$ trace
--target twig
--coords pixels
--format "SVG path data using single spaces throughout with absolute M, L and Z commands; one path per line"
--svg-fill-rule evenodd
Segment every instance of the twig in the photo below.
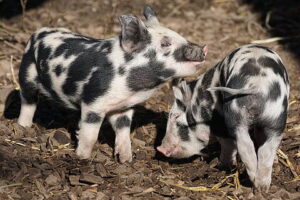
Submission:
M 265 22 L 265 26 L 268 28 L 266 29 L 270 29 L 268 30 L 272 29 L 272 28 L 269 23 L 270 21 L 271 16 L 272 12 L 273 11 L 269 11 L 266 16 Z
M 22 9 L 22 27 L 24 31 L 25 25 L 24 27 L 24 22 L 26 11 L 27 0 L 20 0 L 21 5 Z
M 16 88 L 14 89 L 19 90 L 20 88 L 20 87 L 16 79 L 14 71 L 13 62 L 13 57 L 11 54 L 10 61 L 10 65 L 12 77 L 13 78 L 13 82 L 16 86 Z
M 217 188 L 213 188 L 213 187 L 211 188 L 203 186 L 194 187 L 190 187 L 177 184 L 172 183 L 162 180 L 160 180 L 160 182 L 165 183 L 165 184 L 174 186 L 184 189 L 192 191 L 222 191 L 221 189 Z
M 5 188 L 17 186 L 21 186 L 23 184 L 21 183 L 16 183 L 14 184 L 6 185 L 0 186 L 0 190 Z
M 263 44 L 270 43 L 278 41 L 286 40 L 299 38 L 300 36 L 299 34 L 299 36 L 287 37 L 275 37 L 262 40 L 255 40 L 250 43 L 260 44 Z
M 11 47 L 17 50 L 22 53 L 23 51 L 24 50 L 18 47 L 19 46 L 14 45 L 9 42 L 4 40 L 4 43 L 10 47 Z
M 173 8 L 172 12 L 169 13 L 166 17 L 166 18 L 170 17 L 176 13 L 180 8 L 187 4 L 187 2 L 182 0 L 183 1 L 180 1 L 179 5 L 177 7 Z
M 288 167 L 289 167 L 289 168 L 295 179 L 299 179 L 299 176 L 296 171 L 294 167 L 290 161 L 287 155 L 280 149 L 278 149 L 277 152 L 278 156 L 284 159 L 285 161 L 285 162 L 280 159 L 279 160 L 280 162 Z

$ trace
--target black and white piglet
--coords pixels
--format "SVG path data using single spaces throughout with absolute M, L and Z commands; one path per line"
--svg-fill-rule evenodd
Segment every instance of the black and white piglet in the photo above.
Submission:
M 169 115 L 166 134 L 161 145 L 157 149 L 168 157 L 182 158 L 198 154 L 201 154 L 201 150 L 207 146 L 211 133 L 216 136 L 221 145 L 221 153 L 220 157 L 221 163 L 226 166 L 230 166 L 236 162 L 236 154 L 238 153 L 245 165 L 250 179 L 256 188 L 268 190 L 271 182 L 271 175 L 274 158 L 282 137 L 285 126 L 287 115 L 289 92 L 289 82 L 287 73 L 279 56 L 274 52 L 268 48 L 262 46 L 252 45 L 246 45 L 235 50 L 214 67 L 201 76 L 196 80 L 188 83 L 182 81 L 173 87 L 175 100 Z
M 121 24 L 121 35 L 114 38 L 99 40 L 73 33 L 63 28 L 42 28 L 33 34 L 27 44 L 20 68 L 19 76 L 22 104 L 18 123 L 23 126 L 31 126 L 38 98 L 38 93 L 43 94 L 66 107 L 81 110 L 81 120 L 79 125 L 77 155 L 82 158 L 89 158 L 94 144 L 97 140 L 100 126 L 106 115 L 116 133 L 115 146 L 115 155 L 118 154 L 121 162 L 132 161 L 130 134 L 130 128 L 133 111 L 131 107 L 148 99 L 164 83 L 176 77 L 183 77 L 195 74 L 198 69 L 199 64 L 203 63 L 207 51 L 206 47 L 189 42 L 177 33 L 161 25 L 156 17 L 154 10 L 147 6 L 144 8 L 145 24 L 138 18 L 132 14 L 122 15 L 118 18 Z

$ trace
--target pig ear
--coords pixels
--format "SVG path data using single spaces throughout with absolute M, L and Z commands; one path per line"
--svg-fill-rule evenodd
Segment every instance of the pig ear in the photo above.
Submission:
M 181 101 L 183 101 L 183 94 L 180 88 L 176 86 L 173 86 L 172 89 L 173 89 L 173 93 L 175 97 L 175 99 L 177 99 Z
M 172 80 L 171 85 L 172 86 L 177 86 L 178 88 L 179 84 L 184 80 L 181 78 L 176 78 Z
M 146 44 L 150 41 L 150 35 L 143 22 L 135 16 L 131 14 L 126 14 L 128 15 L 122 15 L 118 18 L 121 24 L 122 33 L 121 31 L 121 44 L 123 49 L 127 52 L 132 52 L 139 51 L 144 48 Z
M 143 12 L 144 15 L 147 20 L 148 25 L 152 26 L 157 25 L 159 25 L 159 22 L 156 16 L 156 12 L 149 6 L 145 6 Z
M 187 84 L 186 81 L 182 81 L 181 84 L 181 85 L 183 92 L 184 100 L 185 102 L 189 102 L 190 101 L 192 97 L 192 93 L 190 88 Z

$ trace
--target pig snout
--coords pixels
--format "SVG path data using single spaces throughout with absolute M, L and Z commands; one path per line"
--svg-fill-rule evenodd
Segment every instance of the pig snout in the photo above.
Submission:
M 201 46 L 194 44 L 190 44 L 186 46 L 185 47 L 183 50 L 183 54 L 184 58 L 188 61 L 200 62 L 204 61 L 205 58 L 207 54 L 208 50 L 207 46 L 205 45 L 201 47 Z
M 168 157 L 176 157 L 177 154 L 182 150 L 180 146 L 176 145 L 161 145 L 156 148 L 156 149 L 165 156 Z

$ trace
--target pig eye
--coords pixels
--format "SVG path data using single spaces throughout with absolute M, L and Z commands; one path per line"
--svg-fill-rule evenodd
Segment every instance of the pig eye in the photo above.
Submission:
M 188 128 L 188 126 L 179 122 L 178 122 L 175 124 L 179 127 L 186 128 Z
M 161 46 L 162 48 L 171 46 L 171 41 L 169 37 L 165 36 L 164 36 L 161 41 Z
M 166 47 L 171 46 L 171 43 L 167 41 L 165 41 L 161 43 L 161 47 Z

